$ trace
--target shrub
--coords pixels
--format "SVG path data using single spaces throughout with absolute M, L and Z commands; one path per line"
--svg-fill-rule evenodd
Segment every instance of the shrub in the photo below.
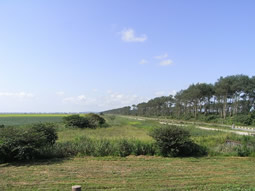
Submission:
M 40 123 L 38 124 L 34 124 L 31 129 L 30 132 L 31 133 L 42 134 L 43 137 L 46 138 L 47 144 L 51 145 L 51 147 L 54 143 L 55 145 L 55 143 L 58 138 L 57 133 L 55 127 L 55 125 L 51 123 L 48 123 L 44 124 Z
M 216 115 L 209 114 L 211 115 L 206 115 L 204 121 L 207 122 L 216 122 L 214 121 L 218 118 L 217 117 Z
M 82 128 L 93 128 L 106 126 L 105 119 L 98 115 L 96 114 L 90 113 L 84 116 L 76 115 L 72 115 L 64 117 L 63 116 L 63 120 L 66 126 Z
M 44 124 L 37 124 L 26 130 L 11 127 L 5 128 L 0 129 L 0 160 L 3 162 L 18 160 L 28 160 L 36 158 L 39 158 L 41 150 L 45 147 L 51 146 L 56 142 L 57 136 L 55 129 L 51 126 Z
M 82 128 L 86 128 L 90 127 L 90 123 L 88 119 L 84 117 L 82 117 L 79 115 L 72 115 L 64 117 L 63 116 L 64 123 L 68 126 Z
M 252 117 L 249 115 L 236 115 L 238 116 L 234 116 L 233 121 L 238 124 L 247 125 L 251 125 L 253 121 Z
M 238 146 L 236 149 L 238 157 L 239 156 L 244 157 L 249 156 L 252 152 L 251 148 L 250 148 L 245 145 L 241 145 L 243 146 Z
M 196 144 L 191 141 L 190 137 L 190 133 L 184 129 L 176 126 L 166 126 L 158 128 L 157 128 L 152 131 L 151 136 L 155 139 L 161 155 L 166 156 L 175 156 L 173 157 L 180 156 L 202 155 L 205 154 L 205 149 L 202 148 Z
M 105 119 L 102 117 L 98 115 L 93 113 L 88 113 L 90 114 L 85 115 L 85 118 L 89 121 L 89 125 L 91 128 L 102 127 L 105 123 Z
M 188 113 L 189 114 L 186 114 L 180 117 L 184 120 L 189 120 L 193 118 L 193 116 L 192 115 Z

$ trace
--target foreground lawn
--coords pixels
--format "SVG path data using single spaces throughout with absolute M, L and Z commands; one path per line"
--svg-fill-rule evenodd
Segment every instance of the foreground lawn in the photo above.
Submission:
M 255 190 L 255 175 L 254 177 L 255 168 L 254 164 L 255 158 L 226 157 L 208 158 L 170 158 L 139 156 L 141 157 L 130 156 L 126 158 L 90 157 L 81 158 L 77 157 L 72 159 L 61 161 L 48 161 L 25 164 L 0 164 L 0 190 L 71 190 L 71 186 L 75 184 L 82 185 L 83 190 L 138 190 L 150 191 L 154 190 L 158 191 L 179 190 Z

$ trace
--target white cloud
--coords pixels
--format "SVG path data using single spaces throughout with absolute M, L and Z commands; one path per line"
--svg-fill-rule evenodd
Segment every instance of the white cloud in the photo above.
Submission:
M 171 90 L 173 91 L 159 91 L 155 92 L 155 96 L 157 97 L 164 96 L 174 95 L 173 96 L 176 94 L 176 90 Z
M 62 101 L 63 103 L 68 104 L 83 105 L 92 105 L 96 104 L 96 99 L 86 97 L 85 95 L 78 95 L 80 96 L 75 96 L 63 98 Z
M 148 61 L 144 59 L 143 59 L 138 63 L 142 65 L 149 63 L 148 62 Z
M 121 31 L 121 39 L 125 42 L 145 42 L 147 39 L 147 35 L 143 34 L 139 36 L 136 36 L 135 31 L 131 28 L 127 28 L 129 29 L 125 29 Z
M 63 91 L 59 91 L 55 93 L 57 94 L 55 95 L 62 96 L 65 94 Z
M 169 92 L 169 95 L 171 95 L 175 96 L 177 92 L 176 90 L 173 90 Z
M 30 98 L 35 97 L 34 94 L 30 93 L 22 92 L 0 92 L 0 97 L 4 97 L 15 98 Z
M 113 92 L 113 91 L 109 89 L 109 91 L 108 89 L 106 93 L 109 94 Z
M 133 104 L 137 104 L 146 101 L 148 101 L 148 98 L 143 97 L 135 95 L 136 94 L 126 94 L 114 92 L 109 92 L 108 95 L 105 96 L 101 99 L 99 99 L 104 101 L 102 102 L 100 102 L 99 105 L 101 107 L 109 109 L 113 108 L 117 108 L 125 106 L 129 106 Z
M 166 53 L 158 56 L 153 57 L 156 59 L 164 59 L 168 57 L 168 54 Z
M 108 90 L 105 95 L 98 96 L 93 98 L 89 96 L 82 95 L 76 96 L 67 97 L 63 99 L 62 98 L 62 103 L 66 105 L 71 105 L 82 106 L 85 108 L 83 109 L 90 108 L 97 108 L 98 111 L 102 110 L 101 111 L 110 109 L 117 108 L 125 106 L 129 106 L 133 104 L 137 104 L 146 101 L 150 100 L 149 99 L 145 97 L 134 95 L 136 94 L 127 94 L 116 92 L 110 91 Z
M 155 92 L 155 96 L 159 97 L 162 96 L 166 95 L 165 91 L 157 91 L 159 92 Z
M 65 103 L 68 103 L 79 104 L 86 101 L 86 96 L 84 95 L 78 95 L 80 96 L 67 97 L 63 99 L 64 104 Z
M 87 100 L 86 96 L 82 95 L 81 95 L 77 97 L 77 100 L 80 101 L 86 101 Z
M 164 66 L 172 65 L 173 63 L 173 61 L 169 59 L 165 60 L 164 60 L 159 63 L 159 65 Z

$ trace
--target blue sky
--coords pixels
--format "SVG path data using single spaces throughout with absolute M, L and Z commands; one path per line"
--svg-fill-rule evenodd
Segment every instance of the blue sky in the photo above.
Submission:
M 200 82 L 214 83 L 221 76 L 240 74 L 254 75 L 255 51 L 255 0 L 212 0 L 106 0 L 73 0 L 44 0 L 38 1 L 16 0 L 0 0 L 0 112 L 70 112 L 99 111 L 138 103 L 157 96 L 173 94 L 177 91 L 187 88 L 190 84 Z

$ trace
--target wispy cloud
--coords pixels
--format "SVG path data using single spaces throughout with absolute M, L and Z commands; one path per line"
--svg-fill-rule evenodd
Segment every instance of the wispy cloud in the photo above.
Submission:
M 168 54 L 167 53 L 153 57 L 156 59 L 164 59 L 168 57 Z
M 23 92 L 0 92 L 0 97 L 4 97 L 17 98 L 30 98 L 35 97 L 35 95 L 31 93 Z
M 88 103 L 89 99 L 84 95 L 78 95 L 80 96 L 67 97 L 63 99 L 64 104 L 65 103 L 80 104 L 84 104 Z
M 173 64 L 173 61 L 169 59 L 165 60 L 163 60 L 158 64 L 161 66 L 168 66 Z
M 136 36 L 135 31 L 131 28 L 127 28 L 129 29 L 125 29 L 121 31 L 121 39 L 125 42 L 145 42 L 147 39 L 147 35 L 143 34 L 139 36 Z
M 173 95 L 173 97 L 176 93 L 176 90 L 172 90 L 170 91 L 159 91 L 155 92 L 155 96 L 159 97 L 162 96 L 166 96 Z
M 156 56 L 154 56 L 154 59 L 160 60 L 160 61 L 159 65 L 162 66 L 168 66 L 173 64 L 173 61 L 170 59 L 166 59 L 168 58 L 168 54 L 166 53 L 164 53 L 164 54 Z
M 104 100 L 104 101 L 99 103 L 99 106 L 105 108 L 116 108 L 130 105 L 135 104 L 137 104 L 144 101 L 148 101 L 148 98 L 143 97 L 133 94 L 126 94 L 115 92 L 107 92 L 107 95 L 103 97 L 104 98 L 99 100 Z
M 65 94 L 63 91 L 59 91 L 55 93 L 57 94 L 55 95 L 62 96 Z
M 98 96 L 94 97 L 82 95 L 76 96 L 67 97 L 61 100 L 64 105 L 73 105 L 84 106 L 84 108 L 93 107 L 98 108 L 96 109 L 104 110 L 126 106 L 132 105 L 133 104 L 137 104 L 144 101 L 148 101 L 148 98 L 136 95 L 137 94 L 126 94 L 118 92 L 114 92 L 109 90 L 103 95 Z
M 148 61 L 144 59 L 143 59 L 138 63 L 142 65 L 149 63 L 148 62 Z

